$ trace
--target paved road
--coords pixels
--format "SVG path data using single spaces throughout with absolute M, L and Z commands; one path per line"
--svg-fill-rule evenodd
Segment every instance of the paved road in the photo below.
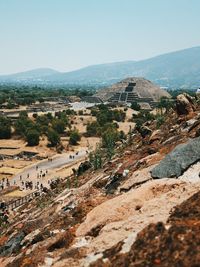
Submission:
M 12 186 L 14 183 L 21 186 L 21 182 L 24 181 L 33 181 L 34 185 L 37 181 L 42 182 L 44 186 L 47 186 L 47 180 L 49 180 L 44 178 L 46 177 L 39 178 L 38 175 L 45 173 L 45 176 L 47 176 L 46 171 L 48 172 L 51 170 L 56 169 L 74 162 L 75 163 L 79 160 L 84 158 L 87 155 L 85 150 L 80 150 L 77 155 L 76 152 L 67 153 L 56 156 L 51 159 L 44 160 L 29 167 L 15 176 L 10 180 Z M 71 155 L 72 157 L 69 156 Z M 21 181 L 20 179 L 21 176 Z

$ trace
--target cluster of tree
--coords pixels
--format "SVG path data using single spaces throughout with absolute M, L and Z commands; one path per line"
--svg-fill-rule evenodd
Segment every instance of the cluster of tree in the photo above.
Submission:
M 161 98 L 158 103 L 156 108 L 160 110 L 161 111 L 161 115 L 163 115 L 163 112 L 164 110 L 167 114 L 169 111 L 169 110 L 175 107 L 175 103 L 174 99 L 170 99 L 166 97 L 161 97 Z
M 103 164 L 103 159 L 104 157 L 103 152 L 100 146 L 98 146 L 95 151 L 91 152 L 89 155 L 89 161 L 94 169 L 96 170 L 102 168 Z
M 90 154 L 90 161 L 95 170 L 96 169 L 101 168 L 103 163 L 103 159 L 105 158 L 109 160 L 112 158 L 115 153 L 116 142 L 118 141 L 126 138 L 126 136 L 123 131 L 118 132 L 118 125 L 115 121 L 124 121 L 125 119 L 126 113 L 121 110 L 112 110 L 110 109 L 106 106 L 102 104 L 97 107 L 99 108 L 92 109 L 92 115 L 96 117 L 96 121 L 92 122 L 87 125 L 87 136 L 96 136 L 101 137 L 101 145 L 94 152 Z
M 115 154 L 116 142 L 120 140 L 122 138 L 124 139 L 125 137 L 124 132 L 122 136 L 112 124 L 112 126 L 110 125 L 102 134 L 101 139 L 102 139 L 101 143 L 97 148 L 95 151 L 90 153 L 89 158 L 90 162 L 94 169 L 98 169 L 102 167 L 105 160 L 111 160 L 112 158 Z
M 22 136 L 23 137 L 25 137 L 29 145 L 38 145 L 39 141 L 39 137 L 42 135 L 46 135 L 51 146 L 55 146 L 59 144 L 60 142 L 60 135 L 64 133 L 67 126 L 69 126 L 69 121 L 68 117 L 64 111 L 62 112 L 57 112 L 54 117 L 53 117 L 51 113 L 49 113 L 39 116 L 37 114 L 33 117 L 36 117 L 34 121 L 29 118 L 28 118 L 27 114 L 20 114 L 19 118 L 16 122 L 14 126 L 15 128 L 15 133 Z M 33 137 L 34 134 L 34 139 Z
M 141 109 L 139 104 L 135 101 L 134 100 L 131 104 L 131 108 L 136 111 L 139 111 Z
M 90 153 L 89 158 L 90 162 L 94 169 L 98 169 L 102 167 L 104 162 L 107 160 L 111 160 L 114 155 L 115 155 L 116 149 L 116 145 L 117 141 L 121 141 L 126 139 L 126 136 L 124 132 L 122 131 L 119 132 L 114 124 L 109 124 L 109 127 L 105 128 L 105 129 L 102 133 L 101 138 L 101 142 L 97 148 L 96 149 L 96 150 Z
M 34 103 L 37 101 L 41 102 L 40 103 L 44 102 L 45 98 L 53 97 L 65 97 L 75 95 L 80 97 L 87 96 L 94 94 L 95 90 L 95 88 L 94 87 L 82 86 L 76 87 L 78 86 L 60 86 L 60 88 L 56 87 L 57 88 L 50 88 L 48 87 L 44 89 L 43 87 L 37 86 L 20 86 L 20 87 L 16 85 L 0 85 L 0 107 L 4 104 L 3 108 L 14 108 L 15 106 L 22 105 L 29 105 Z
M 91 110 L 91 114 L 96 117 L 96 121 L 94 122 L 89 123 L 87 126 L 87 136 L 102 136 L 103 133 L 109 128 L 117 128 L 118 126 L 116 122 L 113 121 L 121 122 L 119 121 L 124 121 L 126 116 L 126 113 L 121 110 L 113 110 L 109 109 L 106 105 L 101 104 L 96 108 Z
M 33 119 L 29 118 L 26 111 L 21 111 L 18 118 L 12 125 L 10 120 L 2 116 L 0 118 L 0 139 L 11 138 L 11 130 L 13 126 L 14 133 L 13 134 L 17 135 L 26 140 L 29 146 L 35 146 L 39 144 L 40 137 L 43 135 L 46 135 L 51 146 L 57 146 L 60 142 L 60 137 L 65 131 L 66 127 L 70 127 L 68 115 L 64 112 L 57 112 L 54 117 L 49 113 L 42 115 L 38 116 L 37 114 L 34 114 Z M 70 134 L 70 144 L 76 144 L 81 139 L 77 131 L 71 131 Z

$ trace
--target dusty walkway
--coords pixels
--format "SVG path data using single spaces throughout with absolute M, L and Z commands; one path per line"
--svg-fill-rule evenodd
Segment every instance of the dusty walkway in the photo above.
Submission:
M 44 160 L 38 163 L 26 168 L 21 172 L 14 176 L 11 180 L 11 184 L 15 184 L 21 186 L 22 182 L 31 181 L 35 184 L 38 182 L 43 184 L 43 186 L 48 186 L 48 179 L 52 178 L 52 175 L 56 175 L 56 169 L 60 168 L 64 166 L 75 164 L 82 159 L 86 158 L 86 150 L 82 150 L 78 152 L 67 153 L 53 157 L 48 160 Z

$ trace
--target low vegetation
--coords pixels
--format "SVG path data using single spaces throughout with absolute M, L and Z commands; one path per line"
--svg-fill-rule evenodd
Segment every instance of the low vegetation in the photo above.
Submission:
M 0 115 L 0 139 L 8 139 L 12 137 L 12 136 L 16 136 L 20 138 L 25 140 L 29 146 L 38 146 L 41 136 L 46 136 L 48 140 L 50 146 L 55 147 L 60 144 L 60 136 L 64 134 L 68 135 L 66 129 L 70 130 L 71 128 L 68 110 L 60 112 L 56 112 L 55 117 L 50 113 L 45 114 L 41 115 L 34 114 L 32 118 L 28 117 L 27 111 L 21 111 L 17 120 L 13 123 L 8 119 Z M 78 141 L 80 141 L 81 137 L 78 131 L 74 131 L 70 132 L 70 139 L 69 143 L 72 145 L 76 145 Z

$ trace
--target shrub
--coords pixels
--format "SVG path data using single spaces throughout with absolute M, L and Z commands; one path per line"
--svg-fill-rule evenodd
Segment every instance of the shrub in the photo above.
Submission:
M 113 111 L 112 112 L 112 116 L 113 120 L 120 122 L 122 121 L 123 122 L 124 121 L 126 117 L 126 113 L 121 110 L 115 110 Z
M 102 134 L 102 144 L 105 149 L 106 149 L 106 153 L 109 160 L 111 159 L 115 152 L 114 149 L 115 151 L 115 144 L 118 139 L 119 141 L 119 134 L 117 130 L 112 128 L 108 129 Z
M 140 109 L 141 109 L 139 104 L 135 101 L 131 103 L 131 107 L 133 110 L 140 111 Z
M 60 119 L 55 119 L 52 123 L 52 127 L 56 132 L 60 134 L 64 133 L 66 125 L 64 121 Z
M 79 116 L 82 116 L 83 114 L 83 110 L 79 110 L 78 113 Z
M 40 135 L 38 131 L 34 129 L 31 129 L 27 131 L 26 136 L 26 140 L 29 146 L 36 146 L 40 143 L 39 142 Z
M 161 114 L 163 114 L 163 109 L 167 112 L 172 108 L 174 108 L 174 101 L 173 101 L 166 97 L 161 97 L 157 105 L 157 108 L 161 110 Z
M 70 135 L 69 144 L 72 145 L 77 145 L 78 143 L 79 140 L 80 142 L 81 137 L 78 131 L 76 130 L 72 131 L 71 131 Z
M 97 148 L 95 151 L 90 153 L 89 156 L 89 160 L 91 164 L 95 170 L 102 168 L 103 160 L 102 152 L 101 152 L 100 148 Z
M 32 115 L 35 120 L 38 116 L 38 114 L 37 113 L 33 113 L 33 115 Z
M 163 116 L 157 116 L 156 119 L 156 127 L 159 128 L 160 128 L 160 127 L 165 121 L 165 117 Z
M 34 124 L 32 120 L 27 117 L 25 113 L 23 115 L 22 113 L 16 121 L 14 125 L 15 131 L 15 133 L 23 137 L 25 137 L 28 130 L 29 129 L 30 129 L 34 128 Z
M 54 147 L 55 146 L 59 144 L 60 142 L 60 137 L 58 133 L 54 130 L 53 129 L 49 129 L 48 132 L 47 136 L 48 140 L 50 143 L 50 145 Z
M 135 123 L 139 125 L 139 124 L 141 125 L 146 122 L 149 121 L 153 121 L 151 120 L 155 119 L 155 116 L 148 111 L 144 110 L 143 110 L 141 111 L 137 114 L 138 115 L 133 114 L 133 119 Z
M 6 119 L 8 118 L 0 117 L 0 139 L 9 139 L 11 136 L 11 124 L 10 120 Z
M 100 126 L 99 126 L 98 122 L 90 122 L 92 123 L 88 123 L 86 127 L 86 132 L 87 136 L 98 136 L 99 132 L 99 130 Z
M 119 139 L 122 140 L 126 139 L 126 135 L 122 129 L 119 133 Z

